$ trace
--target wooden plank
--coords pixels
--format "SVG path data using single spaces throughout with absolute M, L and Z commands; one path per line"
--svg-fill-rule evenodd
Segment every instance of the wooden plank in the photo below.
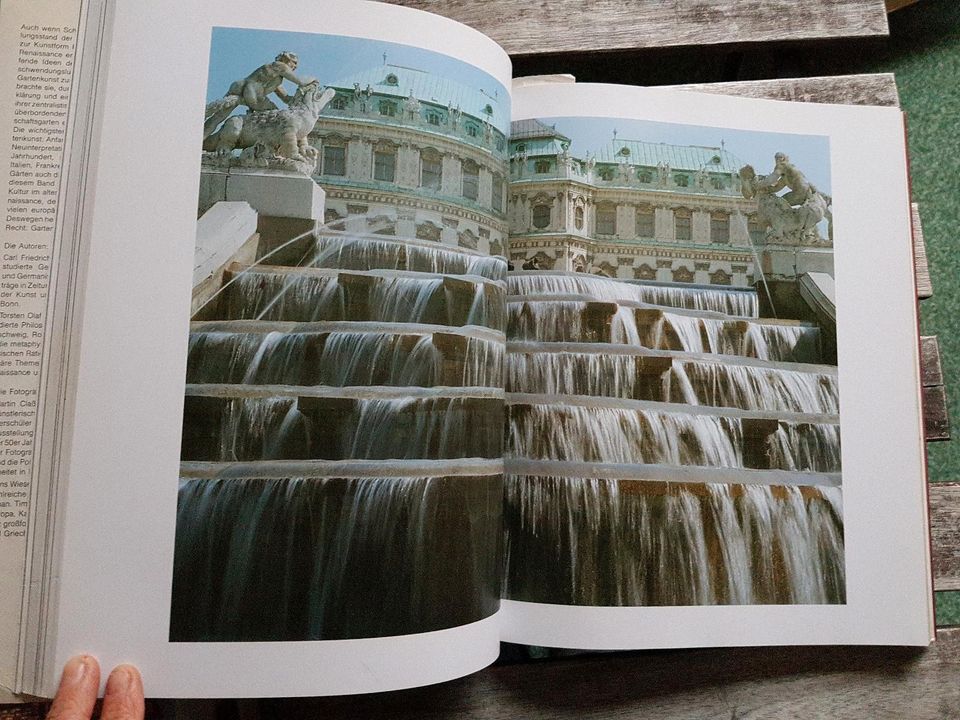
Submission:
M 951 431 L 950 426 L 947 399 L 941 362 L 939 344 L 936 336 L 920 337 L 921 379 L 925 436 L 926 441 L 936 441 L 949 440 Z
M 932 565 L 936 590 L 960 590 L 960 483 L 935 483 L 930 485 L 931 538 L 933 554 Z
M 889 73 L 842 76 L 829 76 L 720 83 L 677 85 L 673 87 L 711 93 L 792 101 L 844 104 L 892 106 L 900 106 L 894 75 Z
M 911 203 L 911 213 L 913 237 L 916 280 L 918 297 L 923 300 L 932 296 L 933 290 L 928 263 L 918 203 Z
M 887 12 L 890 13 L 908 6 L 915 4 L 918 0 L 886 0 L 885 4 Z
M 802 40 L 884 36 L 889 34 L 884 0 L 832 0 L 828 2 L 797 2 L 793 0 L 598 0 L 587 3 L 576 3 L 563 0 L 539 0 L 535 2 L 517 2 L 508 0 L 387 0 L 393 3 L 430 11 L 470 25 L 493 39 L 512 55 L 526 56 L 550 53 L 603 51 Z
M 920 339 L 921 357 L 921 385 L 925 387 L 930 387 L 944 384 L 944 379 L 940 357 L 939 343 L 937 336 L 922 336 Z

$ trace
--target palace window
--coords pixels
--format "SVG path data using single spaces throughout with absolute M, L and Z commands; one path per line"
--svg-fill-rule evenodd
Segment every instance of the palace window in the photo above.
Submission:
M 421 153 L 421 179 L 420 186 L 426 189 L 438 191 L 441 189 L 442 177 L 442 157 L 439 152 L 432 150 L 426 150 Z
M 330 176 L 346 176 L 346 148 L 338 145 L 324 145 L 322 159 L 322 174 Z
M 584 225 L 584 208 L 581 206 L 577 206 L 574 211 L 574 225 L 577 230 L 582 230 Z
M 551 164 L 550 160 L 544 159 L 535 161 L 535 172 L 540 174 L 549 173 L 551 168 Z
M 674 184 L 678 187 L 689 187 L 689 176 L 685 174 L 678 173 L 674 175 Z
M 607 166 L 599 168 L 598 174 L 601 179 L 605 181 L 613 181 L 615 174 L 614 168 Z
M 674 218 L 675 226 L 675 240 L 682 242 L 688 242 L 692 239 L 691 216 L 687 213 L 675 212 Z
M 653 208 L 647 207 L 637 208 L 636 217 L 636 236 L 642 238 L 653 238 L 655 234 L 655 213 Z
M 472 123 L 468 123 L 466 126 L 466 131 L 468 136 L 476 138 L 480 135 L 480 130 L 478 126 Z
M 550 223 L 551 209 L 549 205 L 543 204 L 538 204 L 533 207 L 533 224 L 536 229 L 544 229 L 548 227 Z
M 710 234 L 711 242 L 718 243 L 729 243 L 730 239 L 730 220 L 728 215 L 718 214 L 711 215 L 710 226 Z
M 378 181 L 393 183 L 395 180 L 395 176 L 397 153 L 394 147 L 387 145 L 377 146 L 374 151 L 374 179 Z
M 494 174 L 492 178 L 491 199 L 491 203 L 492 209 L 498 212 L 503 212 L 504 208 L 504 180 L 502 176 L 498 174 Z
M 384 116 L 393 117 L 397 115 L 397 106 L 396 102 L 388 100 L 380 100 L 378 108 L 379 114 Z
M 596 231 L 598 235 L 616 235 L 616 207 L 612 205 L 603 205 L 597 207 L 596 222 Z
M 475 162 L 468 160 L 462 161 L 462 197 L 472 200 L 477 200 L 479 195 L 479 166 Z
M 728 180 L 721 176 L 712 176 L 710 180 L 711 186 L 716 190 L 724 190 L 728 189 L 729 185 Z
M 332 109 L 339 110 L 345 110 L 347 106 L 347 99 L 341 95 L 337 95 L 330 101 L 329 105 Z
M 640 169 L 637 176 L 640 183 L 648 184 L 653 182 L 653 175 L 651 171 L 647 169 Z
M 428 123 L 435 126 L 439 126 L 442 122 L 442 117 L 441 113 L 435 110 L 428 110 L 425 115 L 426 119 Z
M 755 219 L 751 218 L 748 222 L 748 232 L 751 243 L 756 244 L 761 244 L 765 242 L 766 236 L 765 230 Z

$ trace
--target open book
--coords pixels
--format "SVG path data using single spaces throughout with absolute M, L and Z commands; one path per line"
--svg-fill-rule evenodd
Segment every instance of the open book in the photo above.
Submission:
M 27 519 L 8 540 L 3 684 L 23 692 L 50 693 L 60 665 L 78 650 L 141 666 L 149 696 L 308 695 L 368 692 L 437 682 L 478 670 L 496 658 L 499 642 L 602 649 L 778 644 L 927 644 L 932 630 L 914 286 L 902 117 L 896 109 L 793 104 L 629 87 L 511 81 L 509 59 L 491 40 L 445 19 L 393 6 L 327 0 L 274 7 L 243 0 L 172 11 L 163 3 L 4 5 L 3 34 L 20 53 L 2 79 L 4 97 L 17 97 L 11 127 L 3 277 L 21 285 L 0 294 L 7 407 L 36 419 L 35 442 L 6 435 L 1 489 L 30 494 Z M 48 155 L 62 157 L 55 224 L 33 211 Z M 62 105 L 73 112 L 60 156 L 41 140 Z M 59 100 L 47 85 L 49 67 L 71 72 L 81 67 Z

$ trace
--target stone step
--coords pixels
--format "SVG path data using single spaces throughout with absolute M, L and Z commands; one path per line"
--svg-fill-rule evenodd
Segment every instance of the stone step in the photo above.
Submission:
M 498 281 L 506 281 L 507 263 L 505 258 L 463 248 L 441 246 L 434 242 L 404 238 L 400 239 L 374 234 L 362 234 L 331 231 L 319 232 L 315 248 L 298 264 L 312 267 L 351 270 L 391 269 L 443 274 L 480 276 Z
M 502 331 L 504 325 L 504 288 L 502 283 L 475 276 L 459 276 L 389 270 L 349 271 L 315 268 L 233 264 L 225 274 L 223 289 L 217 299 L 207 305 L 198 320 L 229 319 L 252 319 L 303 322 L 326 321 L 359 321 L 425 323 L 452 326 L 480 325 Z
M 655 349 L 714 354 L 737 355 L 775 361 L 817 363 L 821 361 L 820 330 L 815 325 L 798 321 L 735 318 L 681 310 L 667 310 L 629 302 L 624 303 L 590 300 L 579 295 L 537 300 L 509 298 L 507 305 L 507 336 L 510 341 L 575 342 L 627 344 Z
M 594 300 L 618 302 L 623 301 L 636 301 L 649 304 L 716 312 L 732 316 L 756 317 L 758 313 L 757 294 L 750 288 L 727 288 L 720 286 L 684 285 L 639 281 L 628 281 L 581 273 L 532 271 L 511 271 L 507 277 L 508 293 L 516 296 L 580 294 Z
M 605 345 L 585 343 L 509 343 L 504 361 L 505 390 L 512 393 L 535 393 L 557 395 L 585 395 L 761 410 L 835 414 L 840 411 L 836 366 L 763 361 L 751 358 L 654 350 L 626 345 Z
M 271 323 L 260 321 L 221 321 L 192 323 L 187 366 L 187 383 L 220 383 L 355 386 L 477 386 L 502 387 L 503 335 L 479 327 L 451 328 L 436 325 L 349 323 Z
M 580 462 L 773 469 L 839 473 L 841 467 L 839 419 L 836 415 L 825 415 L 731 409 L 609 398 L 514 394 L 507 394 L 507 456 L 511 458 Z
M 186 391 L 181 459 L 185 461 L 250 461 L 283 459 L 362 460 L 469 458 L 502 458 L 503 418 L 503 391 L 493 388 L 304 387 L 261 385 L 188 385 Z

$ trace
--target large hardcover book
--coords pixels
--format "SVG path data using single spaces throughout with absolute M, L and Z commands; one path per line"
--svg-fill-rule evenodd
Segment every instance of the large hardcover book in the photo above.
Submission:
M 932 623 L 914 286 L 903 121 L 897 109 L 762 101 L 673 90 L 524 80 L 513 84 L 507 54 L 480 33 L 439 17 L 390 5 L 329 0 L 270 7 L 247 0 L 177 9 L 149 2 L 5 4 L 2 33 L 18 49 L 0 84 L 11 105 L 0 126 L 8 135 L 3 271 L 0 295 L 0 412 L 6 431 L 0 473 L 1 504 L 8 568 L 0 594 L 4 639 L 0 683 L 19 692 L 49 694 L 64 660 L 79 651 L 140 666 L 150 696 L 188 697 L 345 694 L 424 685 L 474 672 L 496 659 L 500 641 L 583 649 L 799 644 L 928 644 Z

